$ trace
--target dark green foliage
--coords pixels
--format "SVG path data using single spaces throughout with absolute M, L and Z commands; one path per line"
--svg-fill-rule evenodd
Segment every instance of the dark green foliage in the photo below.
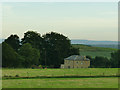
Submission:
M 90 67 L 101 68 L 105 67 L 108 68 L 120 68 L 120 58 L 119 60 L 120 56 L 120 50 L 117 51 L 112 53 L 111 54 L 111 58 L 109 59 L 105 57 L 101 57 L 97 56 L 94 58 L 89 57 L 91 56 L 88 56 L 86 57 L 90 59 Z
M 23 63 L 22 61 L 23 66 L 27 68 L 27 67 L 31 67 L 31 65 L 36 65 L 40 62 L 39 61 L 40 54 L 38 50 L 34 48 L 32 48 L 31 44 L 27 43 L 25 44 L 23 44 L 21 48 L 20 48 L 18 52 L 24 59 Z
M 68 56 L 69 56 L 69 52 L 71 44 L 70 45 L 70 40 L 68 38 L 61 34 L 53 32 L 49 33 L 48 33 L 44 35 L 43 34 L 44 43 L 46 54 L 46 64 L 49 65 L 54 65 L 54 67 L 59 67 L 61 63 L 63 63 L 64 58 Z
M 111 67 L 110 62 L 110 60 L 109 59 L 105 57 L 97 56 L 94 58 L 93 58 L 90 56 L 85 56 L 90 59 L 90 67 L 93 68 L 107 68 Z
M 105 57 L 96 56 L 93 62 L 94 67 L 99 68 L 104 68 L 108 66 L 110 65 L 108 65 L 109 63 L 109 59 Z
M 5 42 L 3 42 L 2 45 L 2 67 L 19 67 L 20 65 L 21 60 L 20 57 L 15 51 L 12 47 Z
M 111 59 L 111 64 L 112 68 L 116 68 L 116 67 L 120 68 L 120 50 L 117 51 L 112 53 L 111 52 L 111 57 L 110 61 Z
M 24 33 L 24 38 L 22 38 L 22 42 L 21 40 L 22 45 L 26 43 L 30 43 L 32 47 L 37 49 L 38 50 L 39 50 L 40 55 L 38 64 L 43 64 L 44 55 L 43 46 L 44 48 L 43 39 L 40 34 L 34 31 L 26 31 L 28 32 Z
M 15 77 L 19 77 L 19 75 L 15 75 Z
M 80 55 L 79 50 L 79 48 L 76 48 L 72 46 L 70 47 L 69 56 L 72 55 Z
M 69 38 L 61 34 L 54 32 L 50 32 L 52 33 L 48 33 L 44 35 L 43 34 L 44 44 L 44 55 L 46 58 L 46 64 L 49 66 L 53 65 L 55 67 L 59 67 L 61 63 L 65 62 L 64 61 L 64 57 L 65 58 L 71 55 L 78 54 L 79 54 L 79 49 L 75 48 L 72 47 L 70 42 Z
M 96 67 L 94 65 L 94 58 L 93 58 L 90 56 L 86 56 L 86 58 L 90 59 L 90 67 L 92 68 Z
M 9 55 L 3 56 L 8 58 L 3 58 L 5 62 L 6 60 L 8 65 L 11 60 L 11 65 L 10 67 L 17 67 L 13 65 L 12 66 L 13 63 L 12 62 L 15 61 L 16 64 L 17 62 L 19 63 L 14 65 L 18 65 L 20 67 L 30 67 L 32 65 L 42 65 L 46 66 L 59 67 L 62 62 L 63 64 L 65 58 L 71 55 L 75 54 L 79 54 L 79 50 L 78 48 L 74 48 L 72 47 L 69 39 L 63 35 L 58 33 L 53 32 L 49 33 L 48 33 L 42 37 L 41 37 L 39 33 L 33 31 L 29 31 L 25 33 L 24 34 L 24 39 L 23 37 L 20 44 L 19 37 L 16 35 L 12 35 L 5 40 L 6 44 L 7 42 L 14 50 L 8 50 L 10 49 L 8 48 L 7 47 L 8 52 L 11 51 L 10 53 L 12 53 L 16 55 L 14 56 L 11 55 L 12 61 L 10 58 L 9 60 Z M 3 65 L 3 66 L 7 67 L 7 64 L 6 66 L 4 62 Z M 18 55 L 15 51 L 14 51 L 15 50 L 19 53 Z M 7 52 L 6 50 L 5 54 Z M 21 48 L 20 46 L 21 44 Z M 3 52 L 4 54 L 4 51 Z
M 79 49 L 82 53 L 82 51 L 90 51 L 94 52 L 101 51 L 116 51 L 116 52 L 111 53 L 111 59 L 105 58 L 107 57 L 97 56 L 97 54 L 95 58 L 88 56 L 86 57 L 90 59 L 90 67 L 101 68 L 107 67 L 107 68 L 111 67 L 115 68 L 116 67 L 120 67 L 118 64 L 119 64 L 120 60 L 119 61 L 120 55 L 120 50 L 117 51 L 115 49 L 102 48 L 94 47 L 83 45 L 71 45 L 69 38 L 61 34 L 54 32 L 47 33 L 41 37 L 39 33 L 33 31 L 29 31 L 25 33 L 24 34 L 24 39 L 23 37 L 20 44 L 19 37 L 16 35 L 12 35 L 5 40 L 6 41 L 2 43 L 2 58 L 3 62 L 2 66 L 5 67 L 15 67 L 13 68 L 20 67 L 25 67 L 27 68 L 33 66 L 31 65 L 35 65 L 37 66 L 41 65 L 45 67 L 58 67 L 62 64 L 64 63 L 64 58 L 65 58 L 71 55 L 79 55 Z
M 29 31 L 25 33 L 24 34 L 24 39 L 23 37 L 21 42 L 22 44 L 29 43 L 31 44 L 33 48 L 37 48 L 38 49 L 42 48 L 42 39 L 39 33 L 33 31 Z
M 6 40 L 5 38 L 5 42 L 11 46 L 16 52 L 20 46 L 20 44 L 19 37 L 16 35 L 13 35 L 9 36 Z

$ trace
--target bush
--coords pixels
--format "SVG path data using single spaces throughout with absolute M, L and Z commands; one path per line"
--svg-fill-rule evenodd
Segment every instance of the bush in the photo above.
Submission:
M 6 75 L 5 73 L 4 77 L 8 77 L 7 73 Z
M 42 69 L 43 68 L 42 65 L 37 66 Z
M 34 69 L 39 69 L 41 67 L 34 65 L 32 65 L 31 68 Z
M 15 77 L 19 77 L 19 75 L 15 75 Z

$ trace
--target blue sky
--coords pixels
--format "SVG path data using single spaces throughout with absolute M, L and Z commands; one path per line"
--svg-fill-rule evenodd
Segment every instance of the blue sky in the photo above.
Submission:
M 29 30 L 37 31 L 38 32 L 43 35 L 44 34 L 47 32 L 55 31 L 56 32 L 64 34 L 64 35 L 69 37 L 71 39 L 79 39 L 98 40 L 110 40 L 114 41 L 118 40 L 118 25 L 117 27 L 118 21 L 118 3 L 116 2 L 95 2 L 69 2 L 48 2 L 44 3 L 40 2 L 24 2 L 14 3 L 16 2 L 6 3 L 6 2 L 2 4 L 3 6 L 3 10 L 2 16 L 3 14 L 3 20 L 2 24 L 3 24 L 2 38 L 6 38 L 11 34 L 18 34 L 20 38 L 22 38 L 25 32 Z

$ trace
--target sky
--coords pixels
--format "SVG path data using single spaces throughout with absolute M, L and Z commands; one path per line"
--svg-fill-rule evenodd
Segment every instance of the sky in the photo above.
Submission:
M 1 38 L 6 38 L 12 34 L 16 34 L 21 38 L 23 38 L 25 32 L 26 32 L 29 30 L 36 31 L 42 35 L 52 31 L 60 33 L 66 36 L 71 39 L 78 39 L 97 40 L 104 40 L 117 41 L 118 39 L 118 3 L 116 2 L 15 2 L 5 2 L 3 3 L 2 4 L 2 37 L 0 37 Z

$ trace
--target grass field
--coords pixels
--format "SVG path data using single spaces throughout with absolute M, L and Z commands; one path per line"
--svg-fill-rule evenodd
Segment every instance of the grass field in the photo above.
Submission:
M 13 77 L 16 75 L 19 75 L 19 77 L 30 77 L 47 76 L 97 76 L 101 75 L 108 76 L 116 75 L 118 73 L 118 69 L 116 68 L 90 68 L 72 69 L 5 69 L 5 68 L 1 70 L 3 71 L 2 74 L 3 79 L 2 82 L 2 87 L 5 88 L 38 88 L 117 88 L 118 86 L 118 78 L 116 77 L 105 77 L 83 78 L 70 77 L 54 78 L 30 78 L 22 79 L 24 78 L 14 79 L 5 79 L 4 77 L 5 75 Z
M 117 51 L 117 49 L 109 48 L 98 47 L 94 47 L 86 45 L 76 44 L 71 45 L 76 48 L 79 48 L 81 56 L 82 55 L 87 56 L 88 55 L 94 58 L 96 56 L 100 56 L 110 58 L 111 56 L 111 52 L 113 52 Z
M 77 69 L 2 69 L 2 76 L 6 75 L 11 76 L 19 75 L 20 77 L 24 77 L 28 76 L 30 77 L 43 76 L 41 75 L 48 76 L 46 75 L 51 76 L 57 76 L 72 75 L 76 75 L 85 76 L 89 76 L 90 74 L 92 75 L 96 75 L 94 76 L 99 75 L 103 75 L 103 73 L 106 75 L 110 75 L 108 76 L 112 75 L 116 75 L 117 72 L 118 74 L 118 69 L 116 68 L 81 68 Z
M 2 82 L 3 88 L 118 88 L 118 79 L 116 78 L 46 78 L 42 79 L 15 79 L 3 80 L 3 84 Z
M 93 57 L 91 58 L 95 58 L 97 56 L 107 57 L 109 60 L 111 57 L 111 50 L 110 52 L 106 51 L 99 51 L 95 52 L 91 51 L 81 51 L 80 54 L 84 56 L 88 56 L 86 55 Z

